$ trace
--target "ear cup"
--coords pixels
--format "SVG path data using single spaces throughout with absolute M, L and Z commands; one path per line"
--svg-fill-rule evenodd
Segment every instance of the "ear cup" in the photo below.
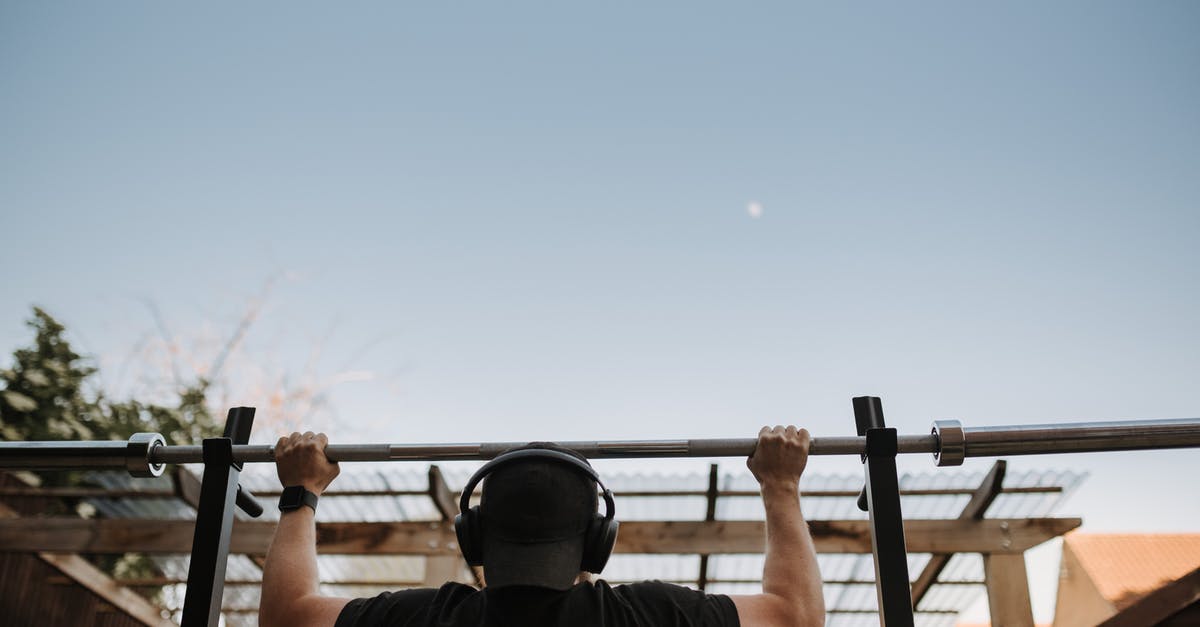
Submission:
M 483 544 L 481 534 L 482 525 L 480 519 L 479 507 L 475 506 L 455 516 L 455 528 L 460 550 L 466 562 L 472 566 L 483 566 Z
M 614 549 L 619 527 L 619 522 L 599 514 L 595 514 L 587 529 L 583 554 L 581 561 L 581 570 L 596 574 L 601 573 L 610 557 Z

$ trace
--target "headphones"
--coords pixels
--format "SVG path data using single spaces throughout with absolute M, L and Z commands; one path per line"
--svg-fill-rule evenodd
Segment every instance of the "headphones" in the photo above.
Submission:
M 460 513 L 455 518 L 455 529 L 460 549 L 466 561 L 472 566 L 483 566 L 483 544 L 482 537 L 484 522 L 479 506 L 469 507 L 470 498 L 476 486 L 489 474 L 499 467 L 522 459 L 537 459 L 554 461 L 570 466 L 594 481 L 602 488 L 605 505 L 605 514 L 594 513 L 585 532 L 585 540 L 580 570 L 598 574 L 602 571 L 613 551 L 618 533 L 619 522 L 614 520 L 615 506 L 612 491 L 606 487 L 590 464 L 569 454 L 549 449 L 530 448 L 504 453 L 485 464 L 472 476 L 464 488 L 460 500 Z

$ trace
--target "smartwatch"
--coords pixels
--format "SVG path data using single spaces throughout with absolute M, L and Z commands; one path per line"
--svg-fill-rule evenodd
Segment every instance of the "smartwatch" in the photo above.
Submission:
M 284 487 L 279 500 L 279 510 L 284 513 L 296 510 L 303 506 L 307 506 L 313 509 L 315 513 L 319 497 L 312 492 L 307 490 L 302 486 L 296 485 Z

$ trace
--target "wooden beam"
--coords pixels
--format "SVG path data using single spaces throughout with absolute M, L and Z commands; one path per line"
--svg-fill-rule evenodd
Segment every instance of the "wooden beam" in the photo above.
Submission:
M 1006 627 L 1034 627 L 1027 573 L 1023 554 L 985 554 L 983 558 L 991 624 Z
M 449 521 L 453 520 L 458 513 L 458 505 L 453 491 L 449 488 L 439 467 L 435 465 L 431 465 L 428 470 L 428 486 L 427 493 L 444 520 Z
M 0 551 L 30 552 L 37 551 L 89 553 L 190 553 L 194 521 L 145 519 L 85 519 L 49 517 L 0 520 Z M 1042 518 L 1038 519 L 910 520 L 904 524 L 909 552 L 950 553 L 1020 553 L 1081 525 L 1079 518 Z M 616 552 L 641 554 L 762 553 L 765 543 L 765 527 L 762 521 L 624 521 Z M 318 551 L 324 554 L 378 554 L 459 555 L 452 525 L 444 521 L 422 522 L 317 522 Z M 871 553 L 868 520 L 819 520 L 808 522 L 819 553 Z M 231 540 L 231 553 L 265 554 L 277 523 L 272 521 L 236 520 Z
M 76 554 L 56 554 L 43 552 L 38 554 L 40 558 L 85 588 L 111 604 L 121 612 L 148 626 L 157 627 L 174 626 L 173 622 L 163 617 L 162 611 L 140 595 L 116 583 L 103 572 Z
M 1000 492 L 1006 469 L 1006 460 L 997 460 L 974 493 L 958 517 L 961 520 L 977 520 L 983 518 L 987 510 Z M 912 586 L 913 607 L 917 606 L 936 580 L 953 555 L 942 553 L 933 555 Z
M 176 491 L 161 489 L 113 489 L 94 487 L 13 487 L 0 486 L 0 497 L 15 498 L 159 498 L 179 496 Z M 321 498 L 332 498 L 354 496 L 384 497 L 391 496 L 421 496 L 427 493 L 422 489 L 339 489 L 335 486 L 322 494 Z M 629 490 L 620 492 L 617 496 L 621 498 L 707 496 L 707 490 Z M 902 496 L 948 496 L 972 494 L 973 488 L 924 488 L 900 491 Z M 1027 486 L 1003 489 L 1002 494 L 1032 494 L 1061 493 L 1063 488 L 1059 486 Z M 803 498 L 846 498 L 857 497 L 858 492 L 847 490 L 829 490 L 804 491 Z M 760 493 L 756 490 L 725 490 L 718 493 L 719 497 L 758 497 Z M 254 491 L 255 496 L 280 496 L 281 488 Z M 459 494 L 453 493 L 455 500 Z
M 175 494 L 177 496 L 194 509 L 198 509 L 199 505 L 201 485 L 201 479 L 185 467 L 181 465 L 176 465 L 171 476 L 172 476 Z
M 322 580 L 320 585 L 341 586 L 368 586 L 389 589 L 420 587 L 424 585 L 423 579 L 408 580 L 393 578 L 357 579 Z M 186 579 L 175 577 L 156 576 L 137 578 L 117 578 L 113 580 L 118 584 L 129 588 L 148 587 L 161 587 L 167 585 L 186 584 Z M 707 581 L 711 584 L 761 584 L 761 577 L 745 578 L 711 578 Z M 822 582 L 827 585 L 875 585 L 874 579 L 827 579 Z M 259 587 L 262 583 L 261 579 L 227 579 L 224 583 L 226 589 L 239 586 Z M 938 583 L 945 586 L 984 586 L 985 582 L 981 580 L 957 580 Z M 645 579 L 627 579 L 603 577 L 605 581 L 613 585 L 637 583 Z M 677 583 L 694 587 L 698 582 L 694 580 L 667 580 L 668 583 Z M 51 583 L 73 584 L 74 582 L 65 577 L 59 577 L 60 581 Z
M 462 570 L 468 570 L 477 587 L 482 587 L 482 572 L 466 563 L 458 556 L 427 556 L 425 560 L 425 569 L 424 584 L 428 587 L 438 587 L 449 581 L 462 582 Z M 453 522 L 459 511 L 453 492 L 448 486 L 438 465 L 430 465 L 428 472 L 428 495 L 441 515 L 444 522 Z

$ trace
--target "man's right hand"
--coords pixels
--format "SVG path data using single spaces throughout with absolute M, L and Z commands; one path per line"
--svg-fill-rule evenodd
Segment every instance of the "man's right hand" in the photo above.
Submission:
M 760 431 L 754 452 L 747 460 L 747 465 L 761 485 L 778 484 L 796 486 L 806 466 L 811 437 L 807 430 L 793 426 L 776 426 L 773 428 L 763 427 Z

